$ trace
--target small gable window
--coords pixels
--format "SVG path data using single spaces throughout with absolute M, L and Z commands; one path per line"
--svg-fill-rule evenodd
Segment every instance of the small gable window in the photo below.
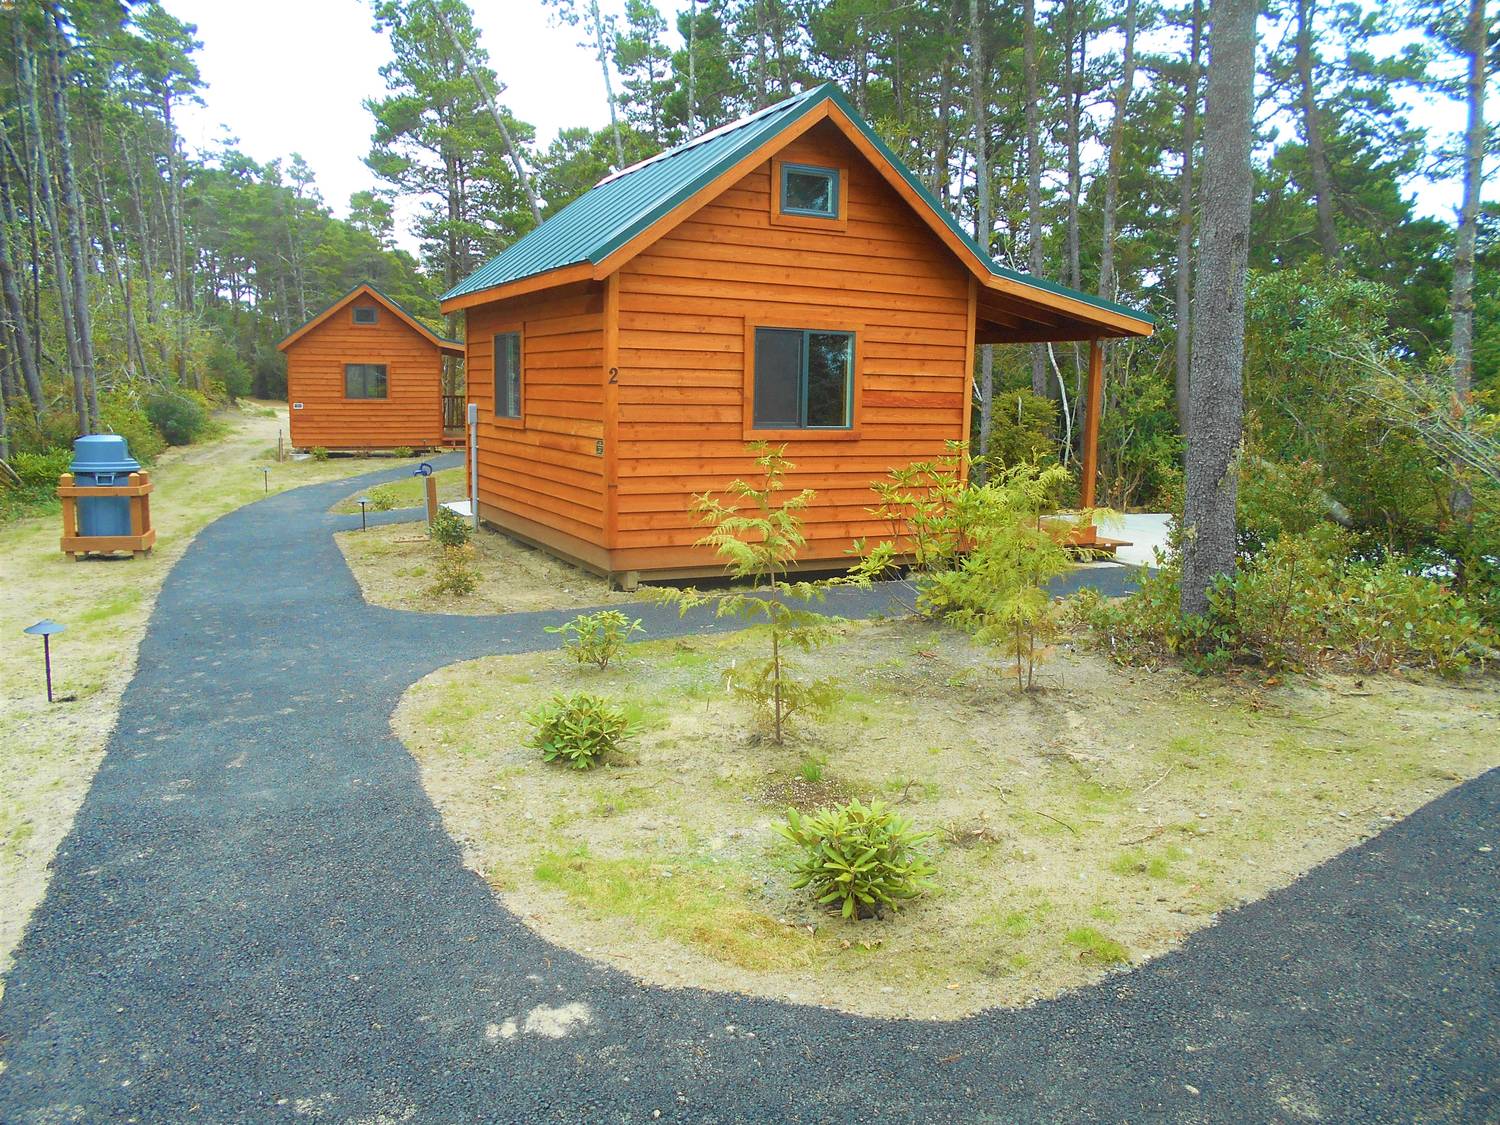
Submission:
M 839 200 L 839 170 L 792 164 L 782 164 L 780 192 L 782 213 L 793 215 L 838 218 Z
M 388 393 L 387 365 L 382 364 L 346 364 L 344 369 L 345 377 L 345 396 L 350 399 L 387 399 Z
M 851 424 L 852 377 L 854 362 L 854 333 L 773 328 L 755 328 L 754 429 L 848 429 Z
M 496 334 L 493 339 L 494 355 L 494 412 L 496 417 L 518 419 L 522 417 L 521 356 L 521 336 L 519 332 Z
M 370 305 L 355 305 L 352 311 L 352 319 L 354 324 L 365 325 L 371 325 L 377 323 L 378 315 L 376 306 Z

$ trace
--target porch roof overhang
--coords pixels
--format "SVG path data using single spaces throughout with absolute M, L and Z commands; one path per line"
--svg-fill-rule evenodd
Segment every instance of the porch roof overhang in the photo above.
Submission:
M 1098 339 L 1147 337 L 1154 332 L 1154 323 L 1149 317 L 1079 299 L 1060 287 L 1053 291 L 1040 290 L 1033 285 L 1000 275 L 993 275 L 978 286 L 975 303 L 975 343 L 982 344 L 1064 342 Z

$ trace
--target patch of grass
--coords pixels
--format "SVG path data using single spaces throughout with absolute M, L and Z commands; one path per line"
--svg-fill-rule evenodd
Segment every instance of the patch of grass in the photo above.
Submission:
M 810 934 L 784 925 L 745 905 L 742 895 L 732 888 L 747 881 L 745 874 L 721 864 L 706 870 L 698 858 L 683 856 L 606 859 L 592 855 L 585 846 L 565 852 L 545 851 L 536 858 L 534 875 L 541 884 L 561 890 L 587 910 L 630 919 L 657 936 L 688 943 L 740 968 L 762 970 L 806 967 L 817 958 L 817 947 Z
M 398 508 L 422 507 L 425 503 L 425 478 L 412 476 L 377 486 L 378 490 L 390 499 L 389 507 Z M 440 503 L 464 499 L 464 471 L 462 466 L 438 471 L 433 474 L 438 483 L 438 498 Z M 372 494 L 368 491 L 363 493 L 354 493 L 338 502 L 331 510 L 339 514 L 359 514 L 358 496 Z M 386 460 L 386 467 L 393 467 Z
M 1092 926 L 1080 926 L 1067 931 L 1064 935 L 1065 943 L 1077 950 L 1079 957 L 1090 959 L 1104 965 L 1116 965 L 1129 961 L 1129 954 L 1125 947 L 1117 941 L 1110 939 Z
M 139 606 L 144 596 L 143 591 L 137 588 L 121 590 L 115 595 L 92 605 L 76 614 L 75 621 L 79 624 L 88 624 L 105 621 L 120 616 Z

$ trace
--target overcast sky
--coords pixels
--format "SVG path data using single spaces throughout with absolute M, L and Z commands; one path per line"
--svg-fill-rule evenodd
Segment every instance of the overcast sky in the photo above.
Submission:
M 385 91 L 378 69 L 390 56 L 385 38 L 375 32 L 367 0 L 164 0 L 175 16 L 198 26 L 200 72 L 206 84 L 205 104 L 182 113 L 182 128 L 190 147 L 214 148 L 227 136 L 237 137 L 240 149 L 261 162 L 299 152 L 313 168 L 322 196 L 338 215 L 346 214 L 349 194 L 377 183 L 364 164 L 374 123 L 361 102 Z M 535 125 L 542 145 L 568 125 L 602 126 L 608 121 L 603 84 L 597 62 L 578 43 L 578 29 L 556 26 L 537 0 L 471 0 L 490 63 L 507 87 L 502 100 L 514 115 Z M 1451 102 L 1433 101 L 1414 107 L 1413 123 L 1442 134 L 1462 126 L 1462 111 Z M 1452 221 L 1459 195 L 1456 183 L 1425 184 L 1417 200 L 1419 212 Z M 657 0 L 664 13 L 685 6 L 672 0 Z M 606 9 L 623 9 L 623 0 L 605 0 Z M 415 249 L 404 230 L 400 241 Z

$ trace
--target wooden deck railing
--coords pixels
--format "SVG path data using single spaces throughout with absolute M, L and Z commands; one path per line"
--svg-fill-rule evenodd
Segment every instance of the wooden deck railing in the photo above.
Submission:
M 442 400 L 442 423 L 445 434 L 461 434 L 465 431 L 466 423 L 465 415 L 466 395 L 444 394 Z

